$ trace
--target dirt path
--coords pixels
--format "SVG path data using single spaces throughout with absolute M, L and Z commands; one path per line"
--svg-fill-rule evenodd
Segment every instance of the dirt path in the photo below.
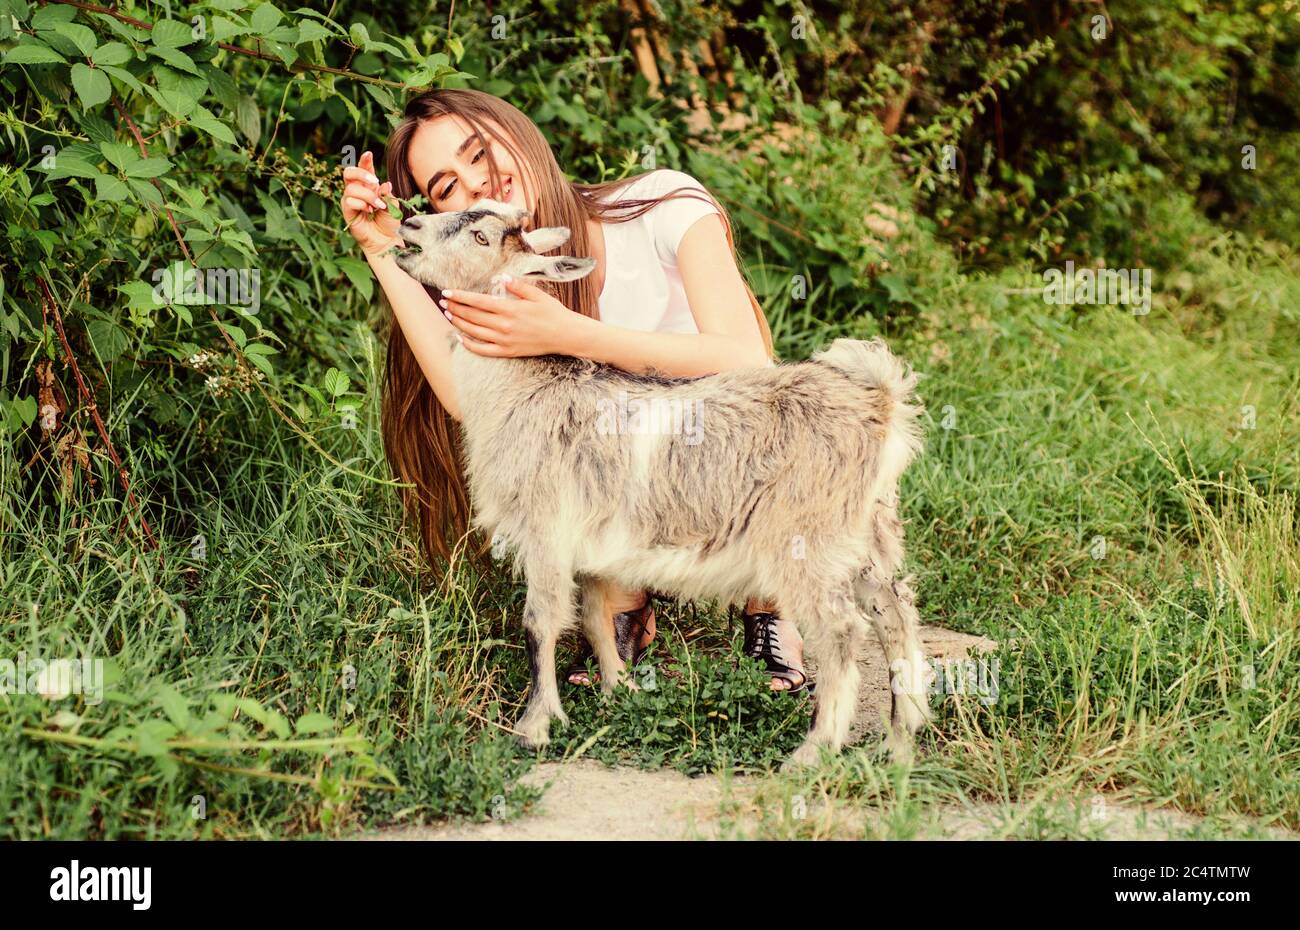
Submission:
M 522 782 L 546 789 L 537 812 L 521 818 L 489 823 L 386 829 L 369 837 L 379 839 L 651 839 L 679 839 L 689 836 L 719 836 L 719 809 L 725 795 L 718 777 L 690 778 L 668 769 L 650 772 L 625 768 L 610 768 L 587 759 L 569 763 L 543 763 L 527 773 Z M 889 712 L 888 672 L 884 656 L 873 638 L 865 644 L 858 660 L 862 674 L 858 713 L 850 740 L 878 739 Z M 922 638 L 927 657 L 960 658 L 995 647 L 991 640 L 932 627 L 922 627 Z M 732 784 L 728 797 L 743 808 L 755 786 L 738 782 Z
M 546 788 L 537 812 L 515 820 L 448 826 L 398 828 L 382 831 L 371 838 L 395 840 L 582 840 L 605 839 L 675 840 L 694 835 L 693 828 L 698 823 L 702 836 L 715 835 L 722 789 L 717 777 L 690 778 L 672 770 L 647 771 L 609 767 L 588 759 L 568 763 L 549 762 L 538 765 L 522 779 L 523 783 Z
M 672 840 L 687 838 L 733 838 L 757 835 L 763 829 L 765 812 L 774 805 L 759 798 L 765 779 L 732 779 L 727 785 L 717 776 L 691 778 L 671 770 L 648 771 L 608 767 L 591 760 L 541 763 L 526 775 L 522 782 L 545 789 L 537 808 L 526 816 L 485 823 L 387 828 L 360 838 L 394 840 Z M 957 839 L 1017 835 L 1017 817 L 1036 816 L 989 804 L 931 810 L 915 828 L 915 837 Z M 1087 825 L 1090 834 L 1110 839 L 1163 839 L 1183 836 L 1197 827 L 1199 819 L 1183 813 L 1108 802 L 1102 822 Z M 887 666 L 877 644 L 872 640 L 859 657 L 862 685 L 852 741 L 878 739 L 889 714 Z M 879 812 L 813 805 L 800 835 L 848 838 L 880 835 L 880 825 L 870 822 Z M 926 626 L 921 633 L 927 657 L 958 661 L 995 647 L 988 639 Z M 1274 836 L 1296 838 L 1285 831 L 1275 831 Z
M 486 823 L 390 828 L 361 837 L 375 840 L 504 841 L 527 840 L 652 840 L 764 838 L 762 809 L 750 802 L 759 786 L 757 780 L 739 779 L 726 786 L 716 777 L 689 778 L 669 769 L 651 772 L 605 766 L 589 759 L 566 763 L 543 763 L 530 772 L 522 781 L 546 789 L 537 811 L 518 819 Z M 918 839 L 973 839 L 1031 835 L 1024 826 L 1038 816 L 986 804 L 963 807 L 950 806 L 929 811 L 911 836 Z M 1084 825 L 1088 837 L 1108 839 L 1176 839 L 1190 836 L 1202 819 L 1180 812 L 1130 804 L 1108 803 L 1104 822 Z M 856 839 L 891 835 L 879 821 L 882 813 L 843 808 L 812 808 L 799 836 L 842 839 Z M 1280 829 L 1268 831 L 1276 839 L 1298 838 Z

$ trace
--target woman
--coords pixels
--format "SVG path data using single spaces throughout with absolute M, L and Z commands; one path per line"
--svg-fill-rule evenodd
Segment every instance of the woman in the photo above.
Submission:
M 590 185 L 567 182 L 539 128 L 515 107 L 489 94 L 446 88 L 412 98 L 386 146 L 387 182 L 379 182 L 370 151 L 344 173 L 343 216 L 383 288 L 398 326 L 391 326 L 382 408 L 385 449 L 393 472 L 416 488 L 403 491 L 405 505 L 416 520 L 429 562 L 451 557 L 449 541 L 463 537 L 471 517 L 453 422 L 460 417 L 449 369 L 448 332 L 459 329 L 467 349 L 484 355 L 512 357 L 553 354 L 585 357 L 636 372 L 695 377 L 737 367 L 771 364 L 771 337 L 759 305 L 738 271 L 727 214 L 691 176 L 675 171 L 657 171 L 621 181 Z M 565 226 L 573 232 L 565 252 L 597 259 L 595 272 L 579 280 L 551 285 L 555 293 L 521 282 L 510 282 L 508 299 L 457 291 L 436 308 L 432 293 L 398 268 L 388 250 L 398 242 L 398 221 L 387 212 L 390 199 L 406 200 L 418 194 L 427 198 L 431 212 L 461 211 L 486 197 L 528 209 L 532 227 Z M 802 667 L 802 644 L 795 626 L 765 605 L 751 600 L 743 613 L 746 654 L 766 663 L 773 690 L 799 691 L 809 684 Z M 605 590 L 606 611 L 625 662 L 638 659 L 656 634 L 649 593 L 609 586 Z M 571 684 L 591 683 L 582 660 L 568 671 Z

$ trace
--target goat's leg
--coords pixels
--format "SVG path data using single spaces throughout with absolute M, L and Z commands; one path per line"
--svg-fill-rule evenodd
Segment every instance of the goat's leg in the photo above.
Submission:
M 618 652 L 613 619 L 608 610 L 608 602 L 605 595 L 605 583 L 593 578 L 586 578 L 582 581 L 581 598 L 581 610 L 583 629 L 599 664 L 602 690 L 606 693 L 611 693 L 625 676 L 625 665 Z
M 805 740 L 788 761 L 790 766 L 809 765 L 816 762 L 822 749 L 839 752 L 848 736 L 856 708 L 860 679 L 856 655 L 865 624 L 849 590 L 845 588 L 825 598 L 816 606 L 799 614 L 806 620 L 805 645 L 817 662 L 818 676 L 814 722 Z
M 891 703 L 890 731 L 885 742 L 893 757 L 900 761 L 910 758 L 913 734 L 930 720 L 928 688 L 930 670 L 926 664 L 919 633 L 919 619 L 914 603 L 914 595 L 905 579 L 878 580 L 870 570 L 864 570 L 854 587 L 858 603 L 874 626 L 889 668 Z
M 574 624 L 573 607 L 574 582 L 570 574 L 560 571 L 543 569 L 536 564 L 526 568 L 528 587 L 525 605 L 524 623 L 531 678 L 530 698 L 524 713 L 515 726 L 515 731 L 529 748 L 541 748 L 549 742 L 549 729 L 552 718 L 567 724 L 567 717 L 562 708 L 557 684 L 555 655 L 557 642 L 562 632 Z
M 891 702 L 890 728 L 886 743 L 895 759 L 910 758 L 912 744 L 911 735 L 924 726 L 930 716 L 928 689 L 931 671 L 926 664 L 920 642 L 919 621 L 912 592 L 906 581 L 896 579 L 904 558 L 904 528 L 898 516 L 898 489 L 896 484 L 877 500 L 873 520 L 873 542 L 870 560 L 855 583 L 855 595 L 860 606 L 874 625 L 889 667 Z

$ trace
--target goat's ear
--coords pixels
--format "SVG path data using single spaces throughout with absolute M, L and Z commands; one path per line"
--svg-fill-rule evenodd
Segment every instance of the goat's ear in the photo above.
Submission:
M 483 198 L 475 203 L 470 209 L 474 210 L 485 209 L 512 223 L 521 224 L 530 218 L 530 212 L 525 207 L 513 207 L 490 198 Z
M 539 254 L 547 252 L 560 247 L 568 241 L 571 235 L 570 228 L 561 226 L 559 227 L 547 227 L 523 232 L 524 241 L 532 251 Z
M 568 256 L 530 256 L 524 265 L 522 271 L 517 273 L 530 280 L 567 281 L 580 279 L 590 273 L 597 263 L 593 258 L 576 258 Z

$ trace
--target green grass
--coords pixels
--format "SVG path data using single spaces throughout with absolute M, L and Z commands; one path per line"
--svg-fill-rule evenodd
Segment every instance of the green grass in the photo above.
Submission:
M 595 688 L 572 692 L 569 729 L 560 732 L 550 754 L 567 758 L 581 753 L 605 762 L 652 768 L 670 766 L 688 775 L 724 770 L 763 772 L 776 767 L 797 747 L 809 727 L 812 704 L 806 694 L 791 696 L 770 692 L 766 673 L 755 663 L 742 659 L 739 636 L 703 635 L 686 642 L 686 618 L 671 613 L 660 622 L 673 638 L 657 647 L 635 670 L 636 690 L 605 697 Z M 716 626 L 722 627 L 726 619 L 711 617 Z
M 855 748 L 816 771 L 763 779 L 740 836 L 820 836 L 917 837 L 963 811 L 994 812 L 985 835 L 1047 838 L 1104 836 L 1089 799 L 1162 807 L 1208 818 L 1184 836 L 1245 835 L 1269 825 L 1300 829 L 1300 737 L 1297 504 L 1300 437 L 1300 265 L 1293 254 L 1205 230 L 1183 274 L 1161 283 L 1151 314 L 1043 305 L 1031 275 L 943 279 L 925 314 L 887 335 L 921 372 L 930 421 L 928 450 L 904 482 L 910 553 L 925 621 L 998 640 L 999 701 L 947 698 L 912 768 L 888 764 L 872 745 Z M 0 837 L 240 837 L 338 835 L 381 824 L 526 814 L 537 793 L 516 783 L 534 761 L 507 733 L 526 687 L 518 583 L 480 578 L 462 567 L 445 586 L 423 585 L 384 470 L 377 429 L 378 373 L 372 339 L 356 364 L 367 381 L 360 430 L 319 427 L 315 436 L 348 470 L 322 460 L 249 395 L 226 407 L 218 446 L 189 432 L 181 449 L 132 465 L 166 549 L 166 560 L 141 546 L 138 528 L 116 529 L 125 509 L 111 471 L 61 496 L 54 471 L 35 483 L 7 439 L 0 467 L 0 658 L 97 656 L 109 660 L 105 701 L 0 695 L 0 728 L 11 748 L 0 768 Z M 655 687 L 606 699 L 594 691 L 563 690 L 572 722 L 546 754 L 697 772 L 766 773 L 799 741 L 809 705 L 765 692 L 761 673 L 737 659 L 736 632 L 717 611 L 668 610 L 651 664 Z M 818 308 L 775 299 L 770 309 L 789 355 L 818 342 Z M 870 334 L 875 322 L 843 320 L 837 330 Z M 1241 428 L 1245 404 L 1255 406 L 1254 429 Z
M 1115 308 L 1052 308 L 1019 291 L 1034 282 L 990 281 L 932 331 L 903 342 L 928 378 L 922 389 L 934 420 L 929 451 L 905 479 L 912 566 L 918 573 L 922 615 L 929 622 L 999 640 L 1000 696 L 993 708 L 967 697 L 944 700 L 921 763 L 903 779 L 873 765 L 869 751 L 854 753 L 823 771 L 787 780 L 776 797 L 817 797 L 874 815 L 863 835 L 907 837 L 923 827 L 921 812 L 976 802 L 1018 811 L 995 836 L 1087 837 L 1101 829 L 1093 818 L 1066 816 L 1057 798 L 1101 797 L 1207 816 L 1202 836 L 1241 835 L 1271 824 L 1300 829 L 1300 706 L 1292 687 L 1300 659 L 1300 518 L 1296 496 L 1299 438 L 1296 261 L 1217 235 L 1191 257 L 1204 275 L 1141 318 Z M 818 835 L 825 823 L 776 818 L 759 836 Z M 1221 315 L 1197 300 L 1206 291 L 1230 296 Z M 1254 429 L 1241 429 L 1243 404 L 1257 408 Z

